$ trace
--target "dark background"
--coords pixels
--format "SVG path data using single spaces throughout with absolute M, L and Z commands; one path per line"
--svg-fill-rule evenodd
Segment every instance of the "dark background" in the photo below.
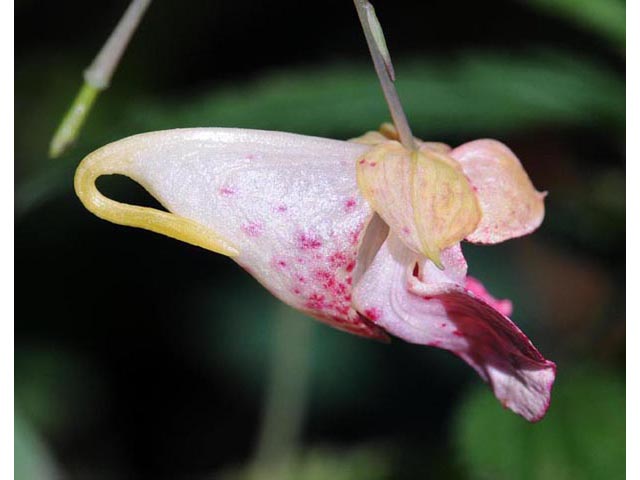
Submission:
M 616 0 L 451 2 L 379 1 L 375 3 L 395 63 L 398 88 L 416 137 L 455 144 L 482 137 L 496 137 L 516 150 L 538 189 L 549 191 L 545 224 L 532 236 L 492 247 L 465 246 L 471 274 L 483 280 L 496 296 L 514 299 L 514 319 L 560 370 L 550 413 L 543 422 L 531 426 L 502 408 L 468 366 L 446 352 L 396 341 L 386 346 L 338 332 L 286 311 L 231 260 L 160 236 L 103 222 L 84 210 L 72 191 L 73 170 L 84 155 L 108 142 L 142 131 L 189 126 L 230 126 L 279 130 L 345 139 L 375 128 L 388 118 L 352 2 L 153 1 L 110 87 L 99 99 L 76 146 L 58 160 L 47 159 L 48 142 L 81 83 L 81 75 L 116 23 L 128 2 L 41 2 L 25 0 L 16 2 L 16 217 L 16 478 L 346 478 L 624 478 L 624 215 L 624 3 Z M 139 187 L 123 179 L 107 179 L 100 188 L 125 202 L 155 205 Z M 288 433 L 280 437 L 262 422 L 270 387 L 282 409 L 273 423 Z

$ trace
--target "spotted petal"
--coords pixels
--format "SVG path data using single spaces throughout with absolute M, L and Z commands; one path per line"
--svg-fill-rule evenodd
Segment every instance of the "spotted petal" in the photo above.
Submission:
M 365 229 L 374 213 L 359 194 L 355 177 L 355 161 L 370 147 L 353 143 L 283 133 L 240 129 L 200 128 L 162 131 L 133 136 L 108 145 L 94 152 L 84 159 L 76 174 L 76 191 L 86 207 L 97 215 L 117 223 L 141 227 L 171 236 L 230 256 L 254 276 L 279 299 L 336 327 L 364 336 L 386 338 L 380 328 L 363 319 L 351 306 L 352 277 L 357 265 L 357 253 Z M 137 181 L 166 208 L 168 212 L 123 204 L 104 197 L 95 187 L 95 180 L 103 174 L 123 174 Z
M 530 233 L 540 225 L 544 216 L 544 194 L 536 190 L 518 159 L 510 149 L 498 141 L 485 139 L 473 141 L 462 145 L 451 151 L 449 155 L 458 161 L 474 188 L 482 211 L 482 217 L 477 229 L 466 238 L 471 242 L 492 244 Z
M 438 347 L 452 351 L 476 370 L 482 378 L 490 384 L 497 398 L 507 407 L 530 421 L 537 421 L 543 417 L 549 405 L 551 388 L 555 377 L 555 365 L 545 359 L 511 320 L 480 298 L 462 287 L 467 266 L 457 246 L 446 250 L 442 254 L 444 271 L 436 270 L 430 261 L 413 253 L 395 235 L 391 234 L 354 290 L 354 303 L 367 317 L 390 333 L 410 342 Z

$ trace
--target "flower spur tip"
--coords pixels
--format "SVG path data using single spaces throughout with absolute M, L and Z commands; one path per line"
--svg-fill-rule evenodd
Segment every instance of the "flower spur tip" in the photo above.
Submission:
M 132 170 L 130 158 L 134 152 L 127 148 L 117 149 L 118 141 L 88 155 L 80 164 L 76 171 L 74 182 L 75 191 L 85 207 L 97 216 L 117 224 L 136 227 L 155 232 L 230 257 L 236 257 L 240 252 L 232 244 L 204 226 L 190 219 L 172 213 L 151 208 L 125 204 L 108 198 L 99 191 L 96 185 L 96 181 L 101 175 L 118 174 L 128 176 L 135 180 L 135 174 Z

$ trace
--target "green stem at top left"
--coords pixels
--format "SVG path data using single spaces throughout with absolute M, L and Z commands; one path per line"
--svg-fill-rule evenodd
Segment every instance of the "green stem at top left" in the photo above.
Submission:
M 132 0 L 120 21 L 100 51 L 84 74 L 84 82 L 79 92 L 68 111 L 63 118 L 54 135 L 50 144 L 49 151 L 50 158 L 60 157 L 76 139 L 100 91 L 105 90 L 108 86 L 115 70 L 128 44 L 151 0 Z

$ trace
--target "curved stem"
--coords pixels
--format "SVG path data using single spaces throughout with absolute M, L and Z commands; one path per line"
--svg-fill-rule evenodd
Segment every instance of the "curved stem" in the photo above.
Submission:
M 372 5 L 366 0 L 353 0 L 355 5 L 365 36 L 374 65 L 377 74 L 396 129 L 402 144 L 412 150 L 416 149 L 415 142 L 394 84 L 395 75 L 391 60 L 384 37 L 383 32 Z

